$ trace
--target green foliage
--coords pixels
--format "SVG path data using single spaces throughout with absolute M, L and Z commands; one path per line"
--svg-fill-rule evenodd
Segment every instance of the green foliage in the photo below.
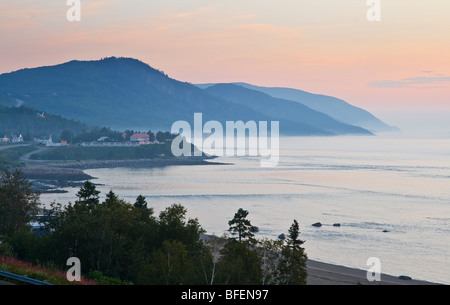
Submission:
M 86 181 L 77 194 L 78 200 L 65 206 L 53 203 L 50 209 L 44 211 L 47 223 L 45 235 L 38 235 L 31 232 L 26 225 L 34 211 L 34 205 L 36 198 L 29 193 L 27 182 L 20 177 L 20 173 L 6 173 L 0 188 L 2 196 L 0 203 L 4 204 L 6 196 L 13 194 L 16 203 L 29 212 L 20 214 L 10 226 L 5 225 L 5 209 L 1 210 L 3 230 L 8 233 L 0 244 L 0 254 L 14 255 L 18 258 L 31 262 L 65 269 L 67 258 L 75 256 L 81 260 L 82 273 L 102 284 L 113 285 L 142 284 L 165 285 L 228 284 L 241 285 L 252 284 L 256 285 L 265 284 L 306 284 L 306 256 L 299 235 L 298 224 L 295 220 L 289 231 L 288 243 L 282 241 L 256 240 L 253 235 L 247 211 L 240 208 L 229 225 L 235 228 L 243 239 L 211 237 L 203 241 L 201 234 L 205 232 L 197 218 L 188 218 L 186 208 L 179 204 L 174 204 L 164 209 L 156 218 L 142 195 L 138 196 L 134 204 L 129 203 L 118 197 L 111 189 L 101 203 L 99 197 L 100 193 L 91 182 Z
M 147 202 L 144 196 L 140 195 L 139 195 L 136 200 L 134 204 L 134 207 L 144 209 L 148 208 L 147 207 Z
M 306 270 L 306 266 L 307 256 L 304 250 L 305 249 L 300 246 L 305 242 L 298 239 L 299 233 L 300 235 L 298 223 L 295 219 L 289 230 L 289 238 L 286 246 L 283 247 L 281 252 L 283 257 L 281 261 L 280 268 L 281 272 L 283 275 L 283 280 L 284 284 L 293 285 L 299 285 L 306 284 L 307 275 Z
M 87 130 L 88 126 L 82 123 L 75 121 L 63 118 L 61 116 L 49 114 L 46 113 L 44 118 L 37 115 L 38 111 L 29 108 L 21 107 L 8 107 L 0 106 L 0 136 L 14 134 L 18 135 L 22 134 L 25 140 L 31 141 L 35 137 L 41 137 L 43 136 L 48 137 L 50 134 L 58 136 L 65 130 L 69 130 L 72 132 L 77 134 Z
M 0 239 L 0 256 L 2 256 L 15 257 L 16 255 L 14 251 L 14 248 L 8 243 L 7 242 Z
M 187 245 L 196 245 L 199 239 L 201 233 L 206 232 L 201 227 L 197 218 L 193 219 L 186 220 L 186 216 L 187 210 L 181 205 L 177 204 L 173 204 L 160 213 L 158 221 L 159 225 L 159 235 L 162 240 L 178 240 L 185 243 Z
M 98 191 L 93 183 L 89 181 L 86 181 L 82 187 L 80 189 L 76 195 L 79 199 L 78 201 L 79 203 L 83 203 L 89 206 L 98 204 L 99 202 L 99 197 L 100 191 Z
M 5 170 L 0 178 L 0 235 L 7 235 L 26 229 L 29 223 L 37 213 L 37 210 L 40 204 L 39 200 L 39 196 L 34 193 L 31 189 L 31 183 L 24 178 L 22 172 L 18 170 L 11 172 Z
M 298 238 L 300 234 L 299 230 L 299 226 L 298 222 L 294 219 L 294 221 L 289 230 L 288 240 L 288 244 L 291 248 L 296 250 L 300 250 L 301 248 L 300 246 L 305 242 L 303 241 L 298 239 Z
M 133 283 L 129 281 L 124 281 L 117 277 L 112 277 L 106 276 L 100 271 L 96 270 L 92 270 L 88 272 L 87 278 L 94 280 L 98 285 L 133 285 Z
M 307 256 L 303 249 L 300 245 L 305 242 L 298 239 L 300 233 L 298 223 L 295 219 L 289 230 L 289 239 L 286 244 L 282 241 L 274 241 L 266 240 L 258 241 L 254 239 L 250 239 L 243 242 L 238 242 L 231 238 L 221 251 L 222 256 L 218 264 L 218 269 L 223 271 L 218 271 L 216 283 L 241 285 L 248 284 L 305 285 L 307 278 L 306 264 Z M 243 223 L 242 219 L 246 219 L 248 212 L 240 208 L 233 220 L 239 220 L 232 223 Z M 249 231 L 250 222 L 246 221 L 241 232 Z
M 217 284 L 240 285 L 261 284 L 261 269 L 260 258 L 257 251 L 250 247 L 248 242 L 238 242 L 232 239 L 231 238 L 222 251 L 222 257 L 219 263 L 218 269 L 221 270 L 218 274 L 217 279 Z
M 24 145 L 25 146 L 17 146 L 5 149 L 1 149 L 0 152 L 0 171 L 3 171 L 10 168 L 14 167 L 18 167 L 20 164 L 20 157 L 27 153 L 31 152 L 36 149 L 36 147 Z
M 123 133 L 118 131 L 111 130 L 110 128 L 106 127 L 98 128 L 96 127 L 91 130 L 77 135 L 73 140 L 74 143 L 88 142 L 97 141 L 99 138 L 106 137 L 108 138 L 108 141 L 121 142 L 122 142 L 128 139 L 129 141 L 129 137 L 125 138 L 123 137 Z
M 171 132 L 166 132 L 158 131 L 156 134 L 156 140 L 161 143 L 164 142 L 166 142 L 168 140 L 172 140 L 178 135 L 174 134 L 169 133 Z
M 165 240 L 162 244 L 162 246 L 153 252 L 150 265 L 147 269 L 148 273 L 152 277 L 148 279 L 152 284 L 167 285 L 177 285 L 189 283 L 189 279 L 191 276 L 193 269 L 193 261 L 190 259 L 188 250 L 185 244 L 180 241 L 174 240 Z

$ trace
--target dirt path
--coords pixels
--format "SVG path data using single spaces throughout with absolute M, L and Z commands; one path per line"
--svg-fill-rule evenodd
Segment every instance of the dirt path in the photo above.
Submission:
M 43 160 L 32 160 L 30 159 L 31 155 L 50 149 L 47 147 L 40 147 L 35 150 L 26 154 L 25 154 L 20 158 L 20 162 L 29 163 L 44 163 L 49 161 Z

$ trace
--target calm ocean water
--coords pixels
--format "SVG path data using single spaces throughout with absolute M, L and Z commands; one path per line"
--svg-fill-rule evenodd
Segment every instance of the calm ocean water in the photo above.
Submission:
M 234 163 L 231 165 L 191 166 L 176 166 L 154 169 L 135 169 L 123 168 L 86 170 L 87 173 L 95 177 L 103 196 L 110 190 L 132 203 L 139 194 L 144 195 L 157 214 L 171 204 L 178 203 L 188 208 L 188 217 L 197 217 L 209 234 L 221 235 L 227 232 L 228 222 L 239 207 L 248 210 L 251 223 L 261 229 L 257 236 L 276 239 L 279 234 L 286 233 L 295 218 L 300 224 L 301 238 L 306 241 L 304 246 L 310 259 L 368 270 L 366 263 L 369 257 L 378 257 L 381 262 L 381 273 L 395 275 L 407 275 L 417 279 L 450 284 L 450 139 L 413 138 L 376 136 L 378 137 L 356 137 L 314 138 L 304 137 L 282 138 L 280 142 L 280 164 L 273 168 L 261 168 L 259 157 L 220 157 L 214 161 Z M 54 201 L 65 203 L 75 200 L 76 189 L 68 189 L 68 194 L 47 194 L 40 196 L 43 203 Z M 310 225 L 319 221 L 324 225 L 318 229 Z M 334 227 L 333 223 L 339 223 L 341 227 Z

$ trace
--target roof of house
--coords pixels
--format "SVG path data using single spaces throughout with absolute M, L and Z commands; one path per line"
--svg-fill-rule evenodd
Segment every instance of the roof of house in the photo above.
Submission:
M 149 138 L 149 135 L 144 133 L 137 133 L 139 134 L 135 134 L 131 137 L 136 138 Z

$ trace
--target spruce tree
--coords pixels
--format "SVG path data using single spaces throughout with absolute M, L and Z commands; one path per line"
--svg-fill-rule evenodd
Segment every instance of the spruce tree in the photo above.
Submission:
M 306 268 L 307 256 L 304 250 L 301 246 L 304 242 L 298 238 L 300 233 L 298 223 L 295 219 L 289 230 L 289 237 L 287 241 L 287 245 L 283 246 L 281 253 L 283 257 L 280 264 L 280 272 L 283 278 L 282 283 L 289 285 L 305 285 L 307 282 L 307 270 Z
M 79 199 L 78 202 L 80 202 L 84 203 L 89 206 L 95 205 L 99 204 L 99 197 L 100 191 L 97 191 L 95 186 L 92 182 L 88 181 L 86 181 L 82 187 L 80 189 L 76 195 Z
M 251 241 L 254 235 L 252 232 L 253 231 L 253 227 L 251 224 L 250 220 L 246 219 L 247 215 L 248 217 L 249 212 L 241 208 L 235 214 L 233 219 L 228 223 L 230 227 L 229 231 L 239 234 L 238 235 L 239 242 L 241 242 L 243 238 L 247 238 Z
M 147 208 L 147 204 L 146 199 L 144 196 L 140 195 L 139 195 L 136 200 L 134 204 L 134 207 L 137 208 L 141 208 L 145 209 Z

